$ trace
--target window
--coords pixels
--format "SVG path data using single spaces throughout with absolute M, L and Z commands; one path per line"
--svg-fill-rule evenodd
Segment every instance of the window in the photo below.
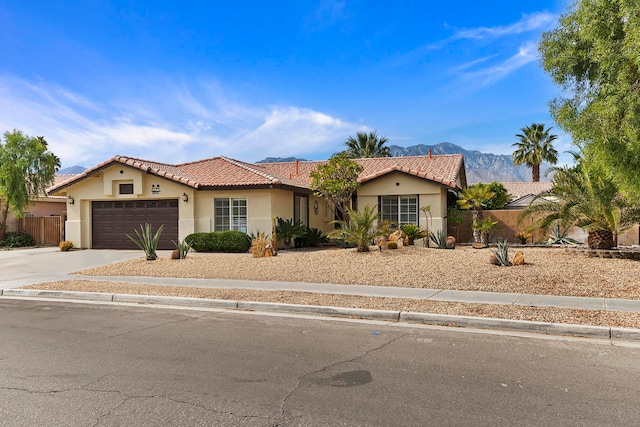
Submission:
M 418 200 L 417 196 L 380 196 L 379 208 L 381 215 L 381 220 L 388 220 L 397 223 L 398 225 L 413 224 L 418 224 Z
M 131 183 L 127 184 L 119 184 L 119 194 L 133 194 L 133 184 Z
M 246 233 L 248 224 L 247 213 L 247 200 L 243 198 L 214 198 L 214 231 L 238 230 Z
M 305 226 L 309 225 L 308 224 L 308 197 L 300 195 L 295 195 L 294 204 L 294 222 L 299 221 Z

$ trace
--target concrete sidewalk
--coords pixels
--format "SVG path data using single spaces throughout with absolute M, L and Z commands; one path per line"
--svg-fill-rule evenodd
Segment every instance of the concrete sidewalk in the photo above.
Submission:
M 89 276 L 71 274 L 58 277 L 56 280 L 84 280 L 171 286 L 228 289 L 243 289 L 267 291 L 285 291 L 336 294 L 375 297 L 421 299 L 436 301 L 511 305 L 611 311 L 640 312 L 640 300 L 633 300 L 606 298 L 598 298 L 508 293 L 411 288 L 363 285 L 342 285 L 318 283 L 261 281 L 218 279 L 161 278 L 153 277 L 107 276 Z

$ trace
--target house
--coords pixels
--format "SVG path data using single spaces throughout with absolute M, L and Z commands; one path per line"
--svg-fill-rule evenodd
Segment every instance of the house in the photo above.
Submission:
M 505 205 L 504 209 L 519 210 L 526 209 L 536 198 L 540 194 L 551 189 L 552 185 L 551 181 L 543 181 L 541 182 L 502 182 L 501 184 L 506 188 L 511 200 Z M 547 199 L 537 199 L 536 202 L 541 202 Z
M 271 231 L 273 217 L 298 220 L 325 233 L 333 229 L 334 208 L 312 194 L 310 172 L 324 161 L 252 164 L 225 157 L 219 157 L 174 165 L 121 156 L 116 156 L 50 188 L 48 194 L 65 198 L 67 206 L 66 238 L 80 248 L 135 248 L 126 236 L 147 221 L 155 228 L 165 225 L 158 248 L 171 249 L 174 242 L 194 232 L 237 230 L 245 232 Z M 427 219 L 420 217 L 419 207 L 430 205 L 432 215 L 431 230 L 446 229 L 447 194 L 467 187 L 463 155 L 430 155 L 392 158 L 355 159 L 364 169 L 358 179 L 361 184 L 354 198 L 355 207 L 378 206 L 383 218 L 401 223 L 418 223 L 424 227 Z

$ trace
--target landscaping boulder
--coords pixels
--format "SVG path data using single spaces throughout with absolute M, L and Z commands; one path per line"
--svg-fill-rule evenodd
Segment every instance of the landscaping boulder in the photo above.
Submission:
M 518 265 L 524 265 L 525 261 L 524 260 L 524 256 L 522 251 L 518 250 L 516 252 L 512 261 L 511 264 L 515 266 Z
M 399 248 L 405 246 L 405 242 L 404 238 L 400 237 L 402 238 L 400 238 L 396 241 L 398 249 Z
M 180 259 L 180 257 L 178 249 L 174 249 L 171 254 L 171 259 Z
M 452 236 L 448 236 L 446 240 L 446 249 L 454 249 L 455 247 L 456 240 L 455 237 Z
M 489 264 L 496 265 L 500 265 L 500 264 L 495 255 L 496 254 L 491 253 L 489 254 L 489 258 L 488 260 Z

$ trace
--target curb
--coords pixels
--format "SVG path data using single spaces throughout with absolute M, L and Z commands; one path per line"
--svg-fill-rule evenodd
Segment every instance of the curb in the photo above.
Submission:
M 384 321 L 395 323 L 417 324 L 480 329 L 517 331 L 551 335 L 558 335 L 578 337 L 632 341 L 640 341 L 640 329 L 552 323 L 490 318 L 411 312 L 321 306 L 275 303 L 162 296 L 82 292 L 35 290 L 31 289 L 0 289 L 0 297 L 34 297 L 60 299 L 72 299 L 88 301 L 132 303 L 155 305 L 183 306 L 198 308 L 208 308 L 243 311 L 284 313 Z

